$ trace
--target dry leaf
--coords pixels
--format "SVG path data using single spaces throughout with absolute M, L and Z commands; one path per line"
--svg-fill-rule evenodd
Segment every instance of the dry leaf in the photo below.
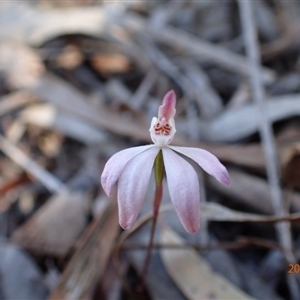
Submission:
M 40 58 L 34 50 L 30 48 L 25 45 L 18 43 L 6 42 L 0 44 L 0 71 L 6 75 L 9 85 L 15 88 L 27 88 L 33 86 L 44 71 L 44 66 Z
M 270 214 L 274 213 L 274 211 L 271 202 L 271 192 L 268 183 L 264 180 L 256 176 L 250 175 L 246 173 L 237 170 L 229 169 L 229 173 L 231 180 L 231 186 L 229 189 L 224 187 L 212 178 L 208 178 L 209 185 L 216 191 L 220 192 L 228 197 L 233 201 L 244 204 L 261 213 Z M 292 206 L 296 211 L 300 211 L 300 197 L 299 193 L 294 193 L 292 200 Z
M 149 127 L 142 126 L 140 121 L 138 126 L 136 126 L 135 120 L 127 120 L 120 118 L 120 115 L 106 107 L 102 107 L 101 110 L 96 108 L 85 100 L 85 95 L 74 87 L 60 79 L 47 73 L 40 80 L 37 86 L 31 90 L 37 96 L 53 104 L 61 109 L 79 116 L 92 124 L 105 128 L 113 133 L 137 139 L 138 140 L 149 143 L 151 140 L 149 133 Z M 247 166 L 264 167 L 264 159 L 261 147 L 258 145 L 243 146 L 231 145 L 212 145 L 196 142 L 192 142 L 176 134 L 173 144 L 180 146 L 187 146 L 203 148 L 213 153 L 223 160 Z
M 36 104 L 38 105 L 33 105 L 23 110 L 20 115 L 20 120 L 25 123 L 34 124 L 46 128 L 55 130 L 60 132 L 67 136 L 75 139 L 86 144 L 96 144 L 105 141 L 105 135 L 101 131 L 90 124 L 85 120 L 83 120 L 79 117 L 65 112 L 58 109 L 54 106 L 50 104 Z
M 227 279 L 213 271 L 207 262 L 194 250 L 187 245 L 185 249 L 166 249 L 162 248 L 160 251 L 163 262 L 169 274 L 183 293 L 189 299 L 193 299 L 197 300 L 202 299 L 252 299 L 252 298 L 231 284 Z M 160 240 L 162 244 L 173 244 L 184 245 L 185 241 L 169 228 L 165 227 L 161 231 Z
M 285 185 L 291 188 L 298 188 L 300 187 L 300 183 L 299 179 L 300 175 L 299 170 L 300 172 L 300 143 L 296 142 L 286 149 L 283 162 L 283 167 L 282 165 L 283 170 L 282 173 L 283 181 Z
M 143 140 L 150 141 L 150 137 L 148 127 L 137 126 L 135 120 L 130 120 L 122 118 L 119 114 L 105 107 L 101 107 L 101 109 L 95 107 L 86 101 L 86 96 L 81 92 L 66 82 L 49 74 L 46 75 L 41 77 L 39 82 L 32 90 L 33 93 L 43 99 L 53 104 L 59 108 L 80 117 L 93 124 L 107 129 L 114 133 L 126 136 L 128 136 Z
M 44 184 L 45 187 L 50 191 L 59 191 L 64 189 L 64 184 L 57 178 L 45 169 L 38 164 L 25 153 L 22 151 L 7 139 L 3 136 L 0 135 L 0 150 L 16 163 L 22 167 L 26 172 L 30 174 L 39 181 Z
M 186 32 L 176 29 L 171 26 L 165 26 L 162 28 L 154 26 L 150 26 L 144 19 L 136 14 L 131 13 L 123 14 L 110 12 L 114 18 L 122 26 L 133 32 L 140 34 L 148 33 L 153 39 L 175 49 L 182 50 L 197 58 L 208 62 L 212 62 L 229 70 L 237 72 L 244 75 L 249 75 L 250 67 L 246 58 L 233 52 L 228 50 L 224 47 L 205 41 L 195 36 L 191 35 Z M 266 68 L 262 68 L 263 77 L 266 82 L 270 82 L 274 81 L 275 76 L 273 71 Z
M 16 91 L 18 92 L 11 93 L 0 98 L 0 116 L 2 116 L 27 104 L 34 102 L 34 98 L 30 93 L 23 91 Z
M 121 54 L 99 54 L 92 57 L 91 58 L 91 63 L 94 68 L 104 76 L 108 76 L 117 73 L 122 73 L 128 71 L 130 67 L 130 62 L 127 57 Z
M 114 201 L 109 203 L 103 215 L 94 220 L 86 230 L 79 242 L 80 246 L 71 259 L 60 279 L 60 281 L 57 287 L 53 292 L 49 299 L 58 299 L 93 299 L 92 296 L 98 281 L 104 274 L 113 245 L 118 232 L 119 232 L 118 213 L 116 202 Z
M 61 35 L 70 34 L 77 34 L 79 33 L 94 36 L 101 36 L 106 31 L 105 26 L 108 16 L 103 13 L 103 8 L 99 7 L 72 8 L 66 9 L 39 9 L 36 7 L 19 2 L 5 2 L 5 4 L 0 3 L 1 7 L 0 12 L 0 38 L 5 39 L 13 39 L 30 45 L 39 46 L 49 40 Z
M 73 69 L 77 67 L 83 63 L 84 58 L 82 54 L 78 48 L 72 45 L 68 45 L 63 49 L 62 53 L 61 53 L 54 58 L 54 63 L 58 66 L 69 70 Z
M 259 121 L 257 107 L 255 103 L 250 103 L 243 106 L 239 106 L 238 108 L 231 108 L 219 115 L 211 122 L 202 128 L 203 133 L 203 137 L 207 140 L 216 142 L 233 141 L 246 137 L 258 131 L 259 125 Z M 266 104 L 267 117 L 272 123 L 290 117 L 300 115 L 300 94 L 295 95 L 287 95 L 275 97 L 267 101 Z
M 62 257 L 66 255 L 75 243 L 79 235 L 82 231 L 86 223 L 86 214 L 87 210 L 85 201 L 86 195 L 81 192 L 70 192 L 64 191 L 56 195 L 55 195 L 44 205 L 23 225 L 16 230 L 13 235 L 12 240 L 23 247 L 39 254 L 48 254 Z
M 201 205 L 202 214 L 203 218 L 204 216 L 207 220 L 212 221 L 247 222 L 274 222 L 284 220 L 300 220 L 300 213 L 297 213 L 280 216 L 267 216 L 241 212 L 233 210 L 219 204 L 215 203 L 206 203 Z
M 46 299 L 48 292 L 44 281 L 42 272 L 33 260 L 27 253 L 14 245 L 6 244 L 1 244 L 0 249 L 0 265 L 1 287 L 1 299 Z

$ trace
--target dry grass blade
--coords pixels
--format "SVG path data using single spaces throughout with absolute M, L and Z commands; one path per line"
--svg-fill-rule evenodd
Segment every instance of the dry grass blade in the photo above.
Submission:
M 207 220 L 212 221 L 218 221 L 241 222 L 268 222 L 291 221 L 293 220 L 297 222 L 300 218 L 300 213 L 296 213 L 283 216 L 265 216 L 247 213 L 244 213 L 233 210 L 219 204 L 215 203 L 208 203 L 201 205 L 202 214 Z
M 203 148 L 211 152 L 217 156 L 221 160 L 232 163 L 237 165 L 254 168 L 256 169 L 260 169 L 264 168 L 265 164 L 262 148 L 259 144 L 241 145 L 212 144 L 204 144 L 189 142 L 188 146 L 192 147 L 196 147 Z
M 183 66 L 185 70 L 185 74 L 189 79 L 193 88 L 197 104 L 198 103 L 201 110 L 201 115 L 205 118 L 210 119 L 214 116 L 220 113 L 222 109 L 222 99 L 214 89 L 211 84 L 209 78 L 201 68 L 195 65 L 193 61 L 184 61 Z
M 0 71 L 6 75 L 7 81 L 9 85 L 15 88 L 27 88 L 35 84 L 39 77 L 45 70 L 44 66 L 40 58 L 35 51 L 31 48 L 24 44 L 11 42 L 2 42 L 0 46 Z
M 114 133 L 126 136 L 138 138 L 136 139 L 151 141 L 148 132 L 148 128 L 135 125 L 133 121 L 129 121 L 121 118 L 119 114 L 102 106 L 101 110 L 94 107 L 85 101 L 86 96 L 67 83 L 48 74 L 40 79 L 39 83 L 32 90 L 34 94 L 64 110 L 65 110 L 83 118 L 96 125 L 107 129 Z M 68 102 L 64 100 L 68 98 Z
M 96 287 L 98 281 L 104 273 L 114 242 L 119 230 L 118 218 L 118 214 L 116 202 L 111 202 L 107 208 L 103 216 L 102 215 L 89 226 L 83 236 L 83 240 L 79 248 L 72 257 L 61 278 L 58 285 L 51 295 L 49 299 L 93 299 L 92 295 Z
M 198 255 L 196 251 L 187 246 L 185 249 L 161 249 L 160 252 L 163 262 L 169 274 L 183 293 L 189 299 L 238 299 L 253 299 L 234 286 L 220 275 L 215 273 L 210 267 L 205 260 Z M 165 227 L 161 231 L 160 242 L 163 244 L 169 244 L 169 243 L 181 245 L 185 244 L 184 240 L 169 228 Z
M 5 38 L 9 38 L 14 37 L 14 39 L 25 43 L 37 46 L 57 36 L 64 34 L 81 33 L 96 36 L 102 35 L 105 30 L 106 15 L 103 13 L 103 9 L 99 7 L 81 8 L 72 8 L 63 10 L 57 9 L 53 9 L 49 10 L 45 9 L 41 9 L 25 3 L 17 2 L 19 3 L 7 3 L 0 9 L 0 37 Z
M 300 26 L 300 2 L 282 0 L 232 1 L 108 1 L 86 0 L 50 1 L 6 1 L 0 1 L 0 112 L 2 134 L 0 140 L 0 239 L 13 243 L 30 253 L 40 272 L 39 282 L 30 277 L 30 268 L 19 268 L 15 260 L 0 259 L 0 271 L 4 264 L 9 274 L 0 273 L 0 298 L 6 298 L 8 289 L 21 298 L 19 278 L 29 275 L 25 285 L 34 293 L 23 298 L 33 299 L 42 287 L 51 299 L 106 299 L 110 300 L 149 299 L 280 299 L 300 300 L 299 274 L 289 274 L 289 264 L 298 264 L 297 246 L 300 242 L 300 124 L 300 43 L 296 40 Z M 156 115 L 163 96 L 170 90 L 174 90 L 177 98 L 175 119 L 177 131 L 172 145 L 204 149 L 215 155 L 227 168 L 232 183 L 229 189 L 194 165 L 199 177 L 201 225 L 197 234 L 191 235 L 185 231 L 176 213 L 164 178 L 165 191 L 160 210 L 159 229 L 153 241 L 155 248 L 146 277 L 145 266 L 148 261 L 149 238 L 153 216 L 151 200 L 156 181 L 151 179 L 138 220 L 130 230 L 121 230 L 118 221 L 117 198 L 108 199 L 101 187 L 100 175 L 105 163 L 119 150 L 152 143 L 149 133 L 150 119 Z M 259 60 L 259 49 L 264 60 Z
M 218 142 L 235 141 L 246 137 L 258 131 L 260 125 L 260 121 L 257 114 L 258 105 L 254 103 L 249 103 L 249 104 L 236 108 L 232 108 L 223 112 L 220 115 L 205 126 L 203 132 L 203 137 L 207 140 Z M 294 116 L 300 115 L 300 97 L 299 93 L 294 95 L 286 95 L 269 99 L 265 106 L 265 112 L 264 117 L 271 123 L 285 119 Z
M 124 136 L 133 137 L 141 141 L 147 142 L 151 141 L 148 128 L 149 127 L 137 126 L 134 123 L 127 120 L 123 120 L 119 115 L 104 107 L 97 109 L 85 101 L 85 96 L 79 91 L 65 82 L 48 74 L 42 78 L 37 86 L 32 90 L 34 94 L 62 109 L 74 114 L 95 125 L 105 128 L 114 133 Z M 210 145 L 202 143 L 189 141 L 178 135 L 174 139 L 174 144 L 185 146 L 187 146 L 203 148 L 212 152 L 222 160 L 248 166 L 264 166 L 264 162 L 261 148 L 258 146 L 253 146 Z M 64 99 L 69 99 L 69 101 L 64 101 Z
M 271 197 L 271 193 L 268 185 L 266 181 L 256 176 L 250 175 L 244 172 L 232 169 L 229 169 L 229 173 L 231 180 L 231 188 L 229 189 L 224 187 L 212 178 L 208 178 L 208 182 L 211 187 L 215 190 L 225 195 L 229 198 L 234 202 L 241 203 L 259 212 L 267 214 L 272 214 L 273 210 Z M 296 211 L 300 211 L 300 197 L 299 193 L 294 193 L 292 201 L 292 206 Z M 285 189 L 284 192 L 288 192 Z
M 132 106 L 137 109 L 140 108 L 147 98 L 150 91 L 156 80 L 157 80 L 158 73 L 154 68 L 150 70 L 149 70 L 138 88 L 135 93 L 131 98 Z
M 269 222 L 292 221 L 299 221 L 300 217 L 300 213 L 296 213 L 279 216 L 269 216 L 247 213 L 245 213 L 230 209 L 222 205 L 215 203 L 201 203 L 201 211 L 202 217 L 209 221 L 233 222 Z M 171 211 L 175 208 L 171 205 L 165 205 L 161 207 L 160 213 L 166 211 Z
M 201 243 L 194 243 L 182 244 L 174 243 L 165 244 L 155 243 L 153 247 L 157 249 L 164 248 L 171 248 L 176 249 L 185 248 L 189 246 L 199 251 L 204 251 L 216 249 L 223 249 L 232 250 L 237 249 L 248 248 L 252 246 L 255 247 L 259 247 L 269 249 L 282 249 L 282 247 L 277 243 L 267 240 L 256 238 L 247 238 L 241 237 L 234 242 L 223 242 Z M 148 245 L 145 243 L 140 243 L 128 242 L 123 245 L 122 249 L 125 250 L 141 249 L 146 250 Z
M 46 103 L 47 104 L 41 104 L 33 105 L 23 110 L 20 114 L 20 120 L 24 123 L 34 124 L 41 127 L 54 130 L 62 133 L 66 136 L 73 138 L 86 144 L 94 144 L 102 142 L 105 140 L 104 134 L 96 128 L 84 120 L 78 117 L 69 114 L 56 108 L 56 107 L 50 104 Z
M 0 116 L 2 116 L 8 113 L 13 110 L 21 107 L 27 104 L 31 103 L 35 100 L 33 96 L 29 93 L 24 91 L 18 91 L 5 96 L 4 96 L 0 98 Z
M 88 212 L 90 197 L 90 192 L 95 184 L 95 180 L 92 176 L 96 176 L 94 173 L 94 167 L 91 163 L 92 157 L 91 161 L 87 161 L 85 166 L 78 171 L 71 179 L 68 183 L 68 190 L 63 190 L 50 199 L 26 222 L 15 231 L 12 239 L 19 244 L 28 249 L 34 252 L 46 254 L 61 257 L 65 257 L 74 245 L 78 237 L 85 227 L 87 222 Z
M 85 96 L 79 91 L 65 82 L 48 74 L 49 75 L 43 77 L 38 85 L 33 89 L 33 93 L 60 108 L 76 115 L 95 125 L 105 128 L 114 133 L 124 136 L 133 137 L 141 141 L 147 142 L 151 142 L 148 127 L 136 126 L 133 121 L 123 120 L 119 115 L 104 107 L 97 109 L 85 101 Z M 212 152 L 222 160 L 248 166 L 260 167 L 264 166 L 264 162 L 261 147 L 253 146 L 210 145 L 202 143 L 189 141 L 178 135 L 174 139 L 174 144 L 181 146 L 187 146 L 203 148 Z M 64 99 L 69 99 L 68 103 Z
M 24 170 L 33 176 L 45 186 L 49 191 L 53 192 L 57 192 L 64 188 L 64 184 L 51 174 L 39 165 L 22 151 L 13 144 L 3 136 L 0 135 L 0 150 L 11 159 L 16 163 L 21 166 Z
M 166 26 L 162 28 L 157 28 L 154 26 L 147 26 L 147 23 L 141 18 L 136 15 L 127 13 L 129 14 L 121 16 L 115 16 L 115 19 L 124 27 L 132 31 L 143 34 L 146 32 L 150 34 L 153 39 L 176 49 L 184 50 L 197 58 L 215 63 L 232 71 L 234 71 L 244 75 L 250 75 L 250 66 L 245 58 L 226 49 L 220 46 L 209 43 L 187 33 L 173 28 L 169 26 Z M 274 73 L 270 70 L 263 68 L 263 75 L 265 80 L 269 82 L 274 80 Z
M 143 35 L 140 35 L 139 38 L 141 44 L 142 44 L 151 60 L 157 67 L 159 69 L 166 74 L 178 84 L 187 96 L 192 97 L 193 95 L 192 91 L 193 91 L 191 83 L 187 79 L 182 73 L 178 67 L 157 47 L 149 37 L 148 38 Z
M 272 202 L 275 213 L 279 216 L 284 215 L 285 211 L 282 194 L 279 183 L 279 176 L 277 160 L 273 134 L 270 122 L 265 118 L 266 114 L 265 98 L 260 69 L 260 60 L 256 30 L 254 22 L 253 9 L 251 2 L 239 0 L 239 4 L 243 29 L 245 43 L 250 65 L 251 65 L 251 83 L 253 91 L 254 100 L 257 104 L 258 108 L 258 114 L 260 121 L 260 133 L 262 140 L 266 161 L 266 169 L 269 183 L 272 195 Z M 290 224 L 286 222 L 283 222 L 276 224 L 279 239 L 283 247 L 287 249 L 292 249 L 292 237 L 290 229 Z M 299 282 L 297 281 L 295 276 L 288 276 L 287 279 L 289 286 L 291 297 L 299 300 L 300 296 Z M 285 250 L 284 253 L 288 262 L 295 263 L 297 262 L 296 258 L 291 250 Z

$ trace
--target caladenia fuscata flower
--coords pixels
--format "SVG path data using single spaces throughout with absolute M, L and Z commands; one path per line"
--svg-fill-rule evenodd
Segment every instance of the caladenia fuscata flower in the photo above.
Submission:
M 200 194 L 198 177 L 196 171 L 183 157 L 188 157 L 197 163 L 204 171 L 213 176 L 220 182 L 228 186 L 230 185 L 230 181 L 228 173 L 226 169 L 215 156 L 206 150 L 195 148 L 172 146 L 170 145 L 176 132 L 174 117 L 176 112 L 176 97 L 174 91 L 169 91 L 164 98 L 163 102 L 158 111 L 158 117 L 153 117 L 150 128 L 150 134 L 154 144 L 130 148 L 121 151 L 112 156 L 106 164 L 101 177 L 102 186 L 109 198 L 112 194 L 113 188 L 118 181 L 118 194 L 119 222 L 122 228 L 126 229 L 130 229 L 135 222 L 142 206 L 149 182 L 153 167 L 155 166 L 155 175 L 157 188 L 154 203 L 154 209 L 157 215 L 162 193 L 162 182 L 165 175 L 171 200 L 179 218 L 185 229 L 192 234 L 199 230 L 200 222 Z

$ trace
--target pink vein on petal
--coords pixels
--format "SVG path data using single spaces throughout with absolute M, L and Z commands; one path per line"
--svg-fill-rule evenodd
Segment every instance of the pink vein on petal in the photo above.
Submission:
M 224 165 L 220 162 L 216 156 L 209 152 L 203 149 L 194 148 L 186 147 L 170 146 L 170 148 L 190 158 L 196 162 L 201 168 L 209 174 L 213 176 L 220 182 L 225 185 L 230 186 L 230 179 L 227 170 Z
M 132 158 L 148 149 L 149 149 L 155 146 L 153 145 L 148 145 L 144 146 L 134 147 L 126 149 L 125 149 L 119 152 L 118 152 L 109 159 L 106 164 L 103 171 L 101 178 L 101 183 L 104 190 L 106 194 L 110 197 L 112 193 L 113 186 L 115 185 L 121 174 L 123 170 L 126 165 Z
M 169 192 L 171 200 L 181 222 L 186 230 L 191 233 L 197 232 L 200 226 L 200 195 L 198 177 L 193 167 L 186 161 L 170 149 L 164 147 L 162 150 Z
M 128 162 L 121 175 L 118 182 L 118 196 L 119 218 L 119 222 L 122 228 L 127 229 L 131 228 L 135 222 L 142 205 L 148 187 L 149 181 L 153 166 L 155 158 L 160 150 L 158 147 L 153 147 L 136 156 Z

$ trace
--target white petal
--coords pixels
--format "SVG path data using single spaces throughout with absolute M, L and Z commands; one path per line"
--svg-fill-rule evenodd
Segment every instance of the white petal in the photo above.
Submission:
M 119 152 L 118 152 L 109 159 L 106 164 L 102 173 L 101 178 L 101 183 L 104 190 L 106 194 L 110 197 L 111 197 L 113 187 L 116 183 L 120 176 L 124 168 L 129 161 L 134 157 L 144 151 L 150 148 L 154 147 L 154 145 L 147 145 L 145 146 L 134 147 L 126 149 L 125 149 Z
M 186 161 L 170 149 L 164 147 L 162 150 L 168 186 L 170 197 L 180 220 L 186 230 L 191 233 L 195 233 L 200 228 L 200 195 L 198 177 L 193 167 Z
M 122 228 L 127 229 L 131 228 L 135 222 L 142 205 L 147 189 L 154 162 L 155 159 L 160 149 L 157 147 L 153 147 L 149 149 L 136 156 L 128 162 L 121 175 L 118 182 L 118 195 L 119 217 L 119 222 Z
M 216 156 L 215 156 L 211 153 L 203 149 L 196 148 L 184 147 L 170 146 L 170 148 L 192 159 L 193 160 L 209 174 L 213 176 L 220 182 L 228 186 L 230 185 L 230 179 L 226 168 L 221 163 Z

